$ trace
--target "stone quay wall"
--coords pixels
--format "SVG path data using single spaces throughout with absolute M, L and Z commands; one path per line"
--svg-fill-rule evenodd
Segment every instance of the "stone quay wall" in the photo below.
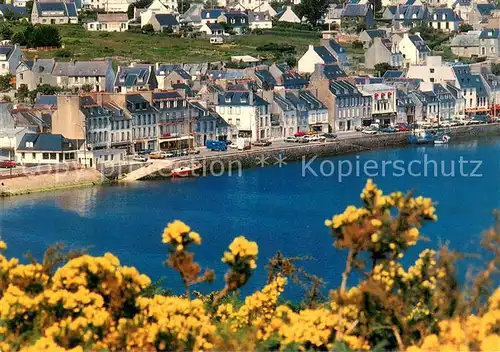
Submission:
M 53 173 L 16 175 L 16 177 L 8 178 L 4 178 L 0 180 L 0 196 L 9 196 L 54 190 L 74 187 L 98 185 L 106 181 L 102 174 L 98 170 L 91 168 L 81 168 L 83 169 L 63 170 Z

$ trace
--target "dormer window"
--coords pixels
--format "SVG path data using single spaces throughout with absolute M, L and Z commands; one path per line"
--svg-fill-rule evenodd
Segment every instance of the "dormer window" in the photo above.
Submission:
M 123 116 L 123 111 L 121 108 L 119 111 L 119 116 Z
M 225 97 L 225 101 L 226 103 L 230 103 L 231 102 L 231 98 L 229 97 Z
M 34 147 L 33 142 L 26 142 L 26 148 L 33 148 Z
M 433 18 L 434 16 L 434 20 L 437 20 L 437 14 L 434 14 Z
M 245 97 L 241 97 L 240 101 L 243 103 L 247 103 L 248 101 L 249 100 Z
M 417 17 L 417 14 L 413 14 L 412 17 L 414 19 L 418 18 Z
M 241 20 L 241 23 L 245 23 L 245 19 L 243 17 Z
M 235 23 L 235 19 L 231 19 L 231 23 L 235 24 L 233 23 Z

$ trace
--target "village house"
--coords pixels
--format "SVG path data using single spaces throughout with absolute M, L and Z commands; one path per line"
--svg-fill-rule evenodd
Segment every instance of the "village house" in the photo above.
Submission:
M 324 33 L 320 41 L 320 45 L 323 45 L 334 57 L 338 62 L 339 65 L 344 66 L 348 65 L 348 57 L 346 49 L 335 40 L 332 35 L 328 33 Z
M 268 12 L 249 12 L 248 15 L 249 26 L 251 30 L 258 29 L 271 29 L 272 27 L 272 21 L 271 17 Z
M 196 121 L 194 129 L 195 134 L 195 142 L 198 147 L 205 146 L 207 140 L 217 140 L 224 141 L 228 139 L 231 135 L 230 125 L 219 115 L 215 111 L 210 109 L 203 105 L 203 102 L 199 101 L 192 101 L 188 104 L 193 108 L 193 115 Z
M 293 11 L 291 6 L 286 6 L 286 8 L 276 14 L 276 18 L 278 19 L 278 22 L 295 23 L 301 23 L 301 20 L 294 11 Z
M 169 30 L 176 33 L 180 30 L 180 25 L 175 15 L 167 13 L 157 13 L 148 11 L 148 12 L 141 14 L 141 28 L 148 24 L 151 24 L 156 32 L 163 32 Z
M 69 23 L 74 24 L 78 24 L 78 16 L 76 7 L 75 3 L 57 2 L 47 2 L 35 1 L 32 11 L 31 16 L 31 24 L 67 24 Z
M 438 8 L 431 13 L 429 17 L 429 23 L 432 28 L 446 32 L 451 32 L 459 30 L 459 25 L 464 21 L 451 9 L 447 8 Z
M 326 65 L 336 63 L 337 61 L 330 51 L 324 46 L 319 46 L 309 45 L 308 50 L 304 54 L 298 61 L 297 67 L 299 72 L 304 73 L 313 73 L 317 64 L 322 64 Z
M 453 67 L 456 79 L 456 86 L 462 90 L 465 101 L 465 113 L 470 116 L 487 113 L 489 110 L 489 94 L 486 83 L 481 75 L 471 73 L 470 66 L 466 65 L 457 65 Z
M 223 25 L 219 23 L 206 23 L 201 26 L 201 27 L 199 31 L 208 35 L 215 36 L 222 36 L 226 34 L 225 30 Z
M 216 111 L 232 128 L 233 135 L 250 138 L 254 141 L 271 137 L 271 133 L 270 104 L 266 101 L 251 91 L 227 91 L 219 95 Z
M 259 1 L 257 6 L 251 9 L 254 12 L 260 12 L 264 13 L 267 12 L 271 17 L 275 17 L 277 14 L 276 10 L 272 7 L 269 1 Z
M 443 64 L 441 56 L 428 56 L 425 64 L 413 64 L 408 67 L 407 77 L 413 79 L 419 79 L 425 82 L 445 84 L 447 82 L 454 82 L 456 79 L 454 71 L 452 66 L 446 65 Z
M 374 84 L 366 84 L 361 87 L 363 93 L 371 96 L 371 113 L 372 121 L 384 125 L 394 124 L 397 116 L 396 89 L 392 86 L 376 83 Z
M 405 63 L 408 67 L 411 64 L 420 64 L 425 62 L 426 58 L 430 52 L 430 50 L 423 39 L 421 37 L 419 32 L 412 34 L 404 33 L 403 39 L 399 42 L 398 46 L 398 50 L 402 55 Z
M 500 29 L 486 29 L 480 32 L 479 38 L 479 42 L 480 56 L 484 56 L 492 58 L 498 59 L 500 54 Z
M 340 29 L 341 24 L 341 20 L 343 9 L 343 5 L 339 4 L 329 4 L 325 14 L 325 20 L 324 18 L 325 23 L 330 25 L 331 29 L 331 25 L 335 26 Z
M 77 162 L 78 160 L 79 151 L 83 151 L 84 147 L 84 140 L 69 139 L 59 134 L 44 134 L 26 133 L 17 147 L 16 152 L 16 160 L 19 160 L 23 165 L 46 164 L 55 164 L 73 162 Z
M 114 91 L 118 93 L 122 93 L 153 90 L 157 88 L 158 85 L 154 69 L 152 65 L 144 64 L 133 64 L 129 67 L 119 66 L 114 83 Z
M 365 52 L 365 68 L 370 69 L 374 69 L 376 64 L 381 63 L 387 63 L 393 67 L 399 67 L 403 66 L 403 58 L 402 54 L 395 50 L 390 39 L 378 37 L 375 37 L 371 45 Z
M 345 5 L 341 15 L 341 27 L 348 32 L 355 33 L 359 33 L 359 28 L 363 27 L 366 29 L 372 29 L 375 25 L 375 20 L 374 16 L 373 5 L 369 3 L 365 4 L 355 4 L 349 3 Z
M 201 11 L 201 23 L 203 24 L 212 23 L 216 23 L 218 22 L 218 18 L 223 14 L 224 14 L 225 10 L 221 9 L 215 9 L 205 10 L 205 9 Z
M 30 90 L 36 89 L 38 85 L 44 84 L 48 84 L 53 86 L 57 86 L 57 77 L 51 74 L 55 65 L 55 59 L 39 59 L 35 56 L 34 60 L 24 60 L 20 62 L 16 70 L 16 89 L 18 89 L 24 85 Z
M 494 3 L 486 2 L 477 3 L 479 2 L 472 2 L 472 8 L 469 14 L 469 19 L 468 23 L 472 25 L 475 30 L 479 30 L 482 29 L 482 23 L 486 20 L 490 18 L 492 14 L 496 7 Z
M 25 18 L 26 18 L 31 15 L 27 13 L 27 8 L 24 6 L 16 6 L 11 4 L 3 3 L 5 4 L 0 4 L 0 19 L 5 19 L 6 14 L 7 15 L 13 15 L 15 19 L 16 18 L 18 19 Z
M 115 74 L 112 63 L 112 61 L 109 57 L 107 60 L 93 61 L 77 61 L 73 60 L 69 62 L 56 62 L 52 70 L 52 75 L 56 77 L 57 86 L 68 89 L 81 89 L 87 86 L 89 90 L 97 92 L 102 91 L 111 92 L 113 89 L 113 82 L 115 78 Z
M 387 34 L 385 30 L 379 29 L 369 29 L 371 30 L 366 30 L 360 33 L 359 38 L 358 40 L 363 43 L 364 50 L 370 47 L 374 40 L 374 38 L 386 38 Z
M 457 34 L 456 36 L 452 38 L 450 45 L 451 50 L 454 55 L 461 57 L 471 57 L 476 56 L 477 58 L 480 54 L 479 44 L 480 40 L 479 39 L 480 31 L 469 31 L 469 32 Z
M 158 14 L 178 13 L 178 1 L 176 0 L 153 0 L 149 6 L 147 7 L 147 11 L 150 11 L 155 13 Z
M 307 122 L 304 118 L 299 118 L 299 113 L 295 104 L 286 97 L 286 96 L 294 93 L 288 93 L 284 90 L 280 90 L 273 93 L 271 108 L 271 117 L 272 121 L 278 121 L 277 125 L 280 127 L 276 129 L 276 134 L 284 138 L 293 136 L 296 132 L 303 131 L 307 131 L 308 127 Z
M 398 5 L 396 10 L 392 24 L 392 28 L 395 30 L 399 30 L 410 29 L 423 22 L 428 20 L 429 16 L 429 9 L 421 4 L 415 5 Z
M 86 23 L 86 29 L 90 31 L 96 31 L 119 32 L 123 32 L 128 30 L 128 17 L 126 13 L 110 13 L 106 14 L 102 13 L 97 13 L 97 20 Z
M 122 12 L 126 12 L 130 4 L 135 2 L 132 0 L 81 0 L 81 9 L 78 6 L 79 1 L 74 3 L 77 5 L 77 10 L 88 10 L 93 11 L 97 10 L 104 11 L 107 13 Z
M 180 15 L 180 20 L 179 22 L 198 28 L 202 25 L 201 18 L 201 13 L 203 9 L 203 4 L 201 3 L 191 3 L 189 8 L 184 13 Z
M 243 34 L 247 32 L 249 27 L 248 18 L 247 13 L 237 12 L 226 12 L 220 15 L 217 20 L 217 23 L 225 22 L 232 31 L 236 34 Z
M 125 109 L 127 114 L 131 115 L 133 148 L 135 152 L 143 150 L 158 150 L 157 126 L 158 112 L 148 99 L 141 94 L 135 93 L 137 94 L 127 94 L 125 99 L 126 99 Z
M 16 45 L 6 45 L 0 46 L 0 75 L 11 74 L 16 74 L 16 69 L 18 65 L 21 60 L 23 54 L 19 45 L 15 44 Z

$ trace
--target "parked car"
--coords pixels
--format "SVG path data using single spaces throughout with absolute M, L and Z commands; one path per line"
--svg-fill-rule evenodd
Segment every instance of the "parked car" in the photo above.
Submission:
M 4 161 L 0 161 L 0 168 L 15 168 L 17 166 L 16 161 L 12 160 L 2 160 Z
M 152 152 L 154 153 L 150 153 L 149 156 L 150 159 L 165 159 L 167 157 L 165 152 Z
M 381 132 L 388 133 L 393 133 L 397 131 L 397 129 L 395 127 L 391 126 L 384 126 L 386 127 L 382 127 L 378 130 Z
M 167 158 L 171 158 L 176 156 L 175 153 L 171 152 L 164 152 L 166 157 Z
M 304 136 L 300 137 L 296 137 L 296 143 L 309 143 L 309 139 L 307 138 L 305 137 L 307 136 Z
M 408 124 L 402 123 L 398 123 L 396 126 L 396 130 L 400 132 L 405 131 L 409 131 L 410 129 Z
M 337 138 L 337 135 L 332 133 L 326 133 L 322 136 L 325 137 L 326 140 L 333 140 Z
M 266 140 L 260 140 L 253 142 L 253 145 L 256 146 L 262 146 L 260 147 L 270 146 L 272 143 L 270 141 Z
M 136 161 L 143 162 L 147 162 L 148 160 L 149 159 L 145 156 L 143 155 L 137 155 L 133 157 L 133 160 Z
M 367 134 L 377 134 L 378 131 L 379 130 L 371 127 L 369 127 L 364 129 L 363 128 L 362 133 Z
M 286 137 L 284 140 L 284 142 L 291 143 L 295 143 L 296 141 L 296 137 L 288 136 L 290 137 Z
M 200 150 L 196 149 L 190 149 L 186 152 L 190 155 L 197 154 L 201 153 L 200 152 Z
M 295 133 L 294 136 L 295 137 L 302 137 L 306 135 L 306 133 L 302 131 L 299 131 Z
M 138 152 L 137 154 L 140 155 L 148 155 L 154 152 L 152 149 L 148 149 L 139 151 Z

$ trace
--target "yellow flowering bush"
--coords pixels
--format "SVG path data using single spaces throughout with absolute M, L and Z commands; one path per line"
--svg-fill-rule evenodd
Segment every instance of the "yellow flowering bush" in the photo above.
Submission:
M 459 255 L 444 247 L 438 251 L 429 249 L 423 250 L 409 268 L 400 263 L 407 250 L 421 239 L 420 229 L 425 222 L 437 220 L 431 199 L 396 192 L 385 196 L 370 179 L 361 194 L 362 207 L 348 206 L 344 212 L 325 221 L 333 236 L 334 246 L 347 251 L 346 266 L 337 289 L 331 289 L 328 299 L 318 300 L 319 277 L 308 275 L 293 265 L 301 257 L 286 258 L 280 253 L 271 259 L 267 285 L 246 297 L 239 297 L 239 289 L 245 285 L 257 266 L 258 245 L 242 236 L 236 237 L 221 259 L 229 267 L 223 288 L 206 295 L 196 292 L 191 300 L 190 285 L 213 280 L 213 271 L 207 270 L 204 275 L 188 248 L 201 244 L 201 236 L 179 220 L 169 223 L 163 232 L 162 241 L 167 247 L 167 265 L 179 272 L 186 288 L 185 295 L 171 295 L 158 291 L 149 278 L 132 267 L 123 266 L 115 255 L 91 256 L 81 252 L 60 256 L 60 247 L 49 249 L 42 264 L 32 260 L 27 264 L 21 264 L 18 259 L 4 256 L 8 244 L 0 240 L 0 351 L 95 351 L 272 350 L 369 350 L 377 348 L 412 352 L 429 351 L 500 351 L 500 288 L 488 292 L 500 264 L 500 227 L 490 230 L 484 237 L 483 246 L 493 254 L 471 287 L 461 290 L 455 270 Z M 303 302 L 285 302 L 282 297 L 287 282 L 297 283 L 299 273 L 316 282 Z M 348 288 L 347 282 L 351 273 L 356 270 L 361 271 L 358 284 Z

